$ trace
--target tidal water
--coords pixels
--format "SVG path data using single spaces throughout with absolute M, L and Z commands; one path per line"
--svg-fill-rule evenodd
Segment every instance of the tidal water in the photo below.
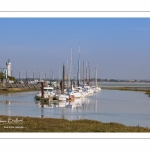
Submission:
M 62 118 L 70 120 L 85 119 L 90 119 L 99 121 L 104 122 L 115 122 L 130 126 L 135 126 L 150 127 L 150 98 L 143 92 L 126 91 L 112 90 L 102 90 L 101 92 L 97 93 L 86 98 L 80 99 L 76 99 L 73 103 L 61 102 L 51 102 L 43 105 L 43 107 L 39 101 L 34 101 L 34 97 L 37 92 L 28 92 L 16 93 L 4 95 L 0 95 L 0 115 L 17 116 L 23 116 L 51 118 Z

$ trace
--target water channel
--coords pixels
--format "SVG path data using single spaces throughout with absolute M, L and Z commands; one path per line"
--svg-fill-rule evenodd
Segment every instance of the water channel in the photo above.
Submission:
M 126 91 L 112 90 L 106 90 L 102 89 L 102 91 L 88 97 L 80 99 L 76 99 L 75 101 L 70 103 L 66 102 L 50 102 L 46 104 L 42 107 L 40 101 L 34 101 L 34 97 L 37 92 L 29 92 L 15 93 L 4 95 L 0 95 L 0 115 L 17 116 L 23 116 L 51 118 L 62 118 L 70 120 L 85 119 L 90 119 L 99 121 L 104 122 L 115 122 L 123 124 L 129 126 L 135 126 L 150 127 L 150 98 L 143 92 Z

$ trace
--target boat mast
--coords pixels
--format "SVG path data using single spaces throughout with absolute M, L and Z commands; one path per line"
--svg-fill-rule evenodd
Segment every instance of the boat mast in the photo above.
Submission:
M 79 53 L 78 66 L 77 79 L 77 85 L 79 88 L 80 80 L 80 45 L 79 47 Z
M 95 87 L 97 87 L 97 71 L 95 66 Z
M 45 82 L 46 80 L 46 66 L 45 68 Z
M 63 75 L 62 88 L 62 95 L 64 93 L 64 89 L 65 77 L 65 67 L 63 63 Z
M 83 87 L 84 85 L 84 61 L 83 63 Z
M 80 64 L 80 84 L 83 78 L 82 66 Z
M 69 80 L 69 86 L 71 89 L 71 82 L 72 70 L 72 46 L 71 49 L 71 54 L 70 67 Z
M 76 77 L 76 66 L 75 64 L 74 73 L 74 85 L 75 87 Z
M 53 72 L 51 68 L 51 80 L 53 80 Z
M 88 85 L 90 85 L 90 66 L 88 61 L 89 74 L 89 78 Z
M 66 71 L 67 83 L 67 90 L 69 86 L 68 83 L 69 85 L 68 73 L 69 75 L 68 70 L 68 59 L 67 62 L 67 66 Z
M 86 63 L 86 84 L 88 84 L 87 77 L 87 60 Z

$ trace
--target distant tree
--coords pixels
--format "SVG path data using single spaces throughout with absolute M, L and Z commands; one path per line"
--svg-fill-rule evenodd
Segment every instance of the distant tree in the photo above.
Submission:
M 0 80 L 6 79 L 5 78 L 5 76 L 3 72 L 0 72 Z M 14 81 L 16 81 L 15 77 L 9 76 L 8 75 L 8 79 Z
M 4 76 L 3 72 L 0 72 L 0 78 L 1 80 L 5 77 Z
M 9 80 L 16 81 L 15 77 L 9 76 L 8 75 Z

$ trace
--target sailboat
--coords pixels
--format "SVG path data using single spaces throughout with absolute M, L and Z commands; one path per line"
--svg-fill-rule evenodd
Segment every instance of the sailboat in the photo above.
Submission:
M 90 68 L 89 61 L 87 66 L 86 64 L 86 79 L 87 83 L 88 84 L 84 85 L 84 87 L 88 95 L 90 95 L 94 93 L 94 91 L 92 87 L 91 89 L 90 82 Z
M 79 55 L 78 62 L 77 75 L 77 87 L 73 87 L 73 84 L 72 86 L 72 90 L 69 94 L 70 96 L 74 96 L 74 98 L 81 98 L 83 95 L 83 91 L 81 87 L 80 86 L 80 45 L 79 48 Z M 72 56 L 71 57 L 72 59 Z
M 69 99 L 69 95 L 65 93 L 64 94 L 64 90 L 65 76 L 65 67 L 63 63 L 63 80 L 61 82 L 61 93 L 57 93 L 55 96 L 56 99 L 61 101 L 65 101 Z

